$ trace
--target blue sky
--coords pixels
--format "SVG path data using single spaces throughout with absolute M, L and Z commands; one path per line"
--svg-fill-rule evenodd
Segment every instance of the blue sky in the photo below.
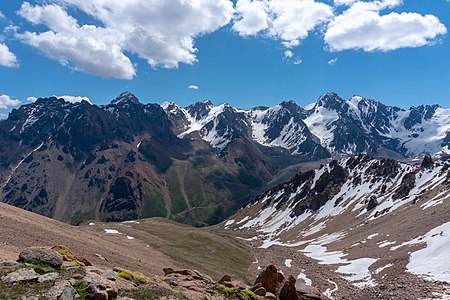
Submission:
M 183 105 L 210 98 L 215 103 L 227 102 L 243 109 L 259 105 L 271 105 L 291 99 L 302 105 L 315 101 L 323 92 L 334 91 L 346 99 L 356 94 L 401 107 L 436 103 L 450 108 L 450 45 L 446 31 L 450 26 L 450 2 L 443 0 L 385 0 L 364 2 L 349 0 L 323 1 L 303 0 L 243 0 L 239 3 L 222 0 L 192 0 L 203 5 L 192 7 L 181 7 L 178 0 L 172 0 L 163 5 L 153 7 L 154 16 L 147 16 L 144 8 L 123 10 L 119 0 L 111 1 L 108 8 L 99 0 L 92 0 L 92 6 L 81 0 L 25 1 L 10 0 L 0 3 L 0 42 L 16 57 L 13 62 L 0 53 L 0 94 L 27 104 L 27 98 L 60 95 L 88 96 L 95 104 L 105 104 L 122 92 L 128 90 L 136 94 L 144 102 L 174 101 Z M 373 18 L 374 23 L 361 27 L 351 14 L 351 10 L 366 19 Z M 6 114 L 17 102 L 9 102 L 7 108 L 0 108 L 0 114 Z M 66 37 L 75 40 L 77 47 L 66 44 Z M 99 44 L 107 47 L 100 51 L 93 51 Z M 315 17 L 301 15 L 314 10 Z M 155 42 L 155 36 L 161 37 L 165 43 Z M 309 24 L 295 23 L 310 18 Z M 113 12 L 109 15 L 104 11 L 106 7 Z M 44 36 L 50 32 L 57 38 Z M 79 28 L 87 24 L 94 28 Z M 132 16 L 131 20 L 124 20 L 125 16 Z M 189 89 L 193 84 L 199 89 Z M 194 45 L 185 45 L 190 40 Z

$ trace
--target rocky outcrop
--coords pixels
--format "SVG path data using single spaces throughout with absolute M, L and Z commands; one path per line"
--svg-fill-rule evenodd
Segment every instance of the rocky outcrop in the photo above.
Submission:
M 42 263 L 47 264 L 53 267 L 61 267 L 63 263 L 63 259 L 62 255 L 55 251 L 51 249 L 43 248 L 27 248 L 20 253 L 19 258 L 20 261 L 29 262 L 38 262 Z
M 65 258 L 63 264 L 58 267 L 43 263 L 49 261 L 45 255 L 32 256 L 37 259 L 17 262 L 11 261 L 0 261 L 0 299 L 34 299 L 67 300 L 81 299 L 94 300 L 107 300 L 111 299 L 128 300 L 148 299 L 149 295 L 154 299 L 174 300 L 179 299 L 202 300 L 207 299 L 224 300 L 228 299 L 245 300 L 299 300 L 326 299 L 316 287 L 298 285 L 294 277 L 290 276 L 286 279 L 273 265 L 268 266 L 257 278 L 254 285 L 250 286 L 239 280 L 233 280 L 231 276 L 225 275 L 217 282 L 210 277 L 195 270 L 184 269 L 180 270 L 169 268 L 163 269 L 165 276 L 158 276 L 148 277 L 139 272 L 134 272 L 118 267 L 106 270 L 92 266 L 85 266 L 75 259 L 75 255 L 65 246 L 55 246 L 53 250 L 48 248 L 33 248 L 33 252 L 38 249 L 40 254 L 46 251 L 52 251 Z M 19 291 L 13 287 L 19 282 L 24 283 Z M 28 255 L 32 249 L 26 249 L 22 252 Z

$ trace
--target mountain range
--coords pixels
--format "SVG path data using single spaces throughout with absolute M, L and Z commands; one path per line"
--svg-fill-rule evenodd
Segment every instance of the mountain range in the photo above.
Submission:
M 161 216 L 200 226 L 219 222 L 272 185 L 281 182 L 312 162 L 360 153 L 380 157 L 405 158 L 425 154 L 444 156 L 450 153 L 450 110 L 436 106 L 422 106 L 405 109 L 387 106 L 375 101 L 356 96 L 346 101 L 334 93 L 326 93 L 314 103 L 302 108 L 291 100 L 272 107 L 260 107 L 244 110 L 225 104 L 215 106 L 209 101 L 200 102 L 183 108 L 174 103 L 143 104 L 132 94 L 126 91 L 107 105 L 99 106 L 86 102 L 70 103 L 56 97 L 42 98 L 12 111 L 6 120 L 0 121 L 0 200 L 53 218 L 74 224 L 87 220 L 121 221 L 145 217 Z

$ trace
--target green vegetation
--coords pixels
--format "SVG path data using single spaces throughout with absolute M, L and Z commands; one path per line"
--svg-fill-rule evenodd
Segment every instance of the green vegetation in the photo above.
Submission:
M 235 288 L 231 288 L 224 286 L 226 285 L 221 284 L 217 284 L 215 287 L 219 292 L 227 297 L 232 297 L 236 296 L 236 290 Z
M 174 296 L 178 299 L 183 300 L 188 300 L 189 298 L 181 292 L 178 293 Z
M 253 292 L 249 290 L 242 290 L 240 293 L 245 299 L 250 300 L 257 300 L 258 298 L 258 296 Z
M 149 219 L 140 223 L 139 227 L 136 227 L 132 234 L 136 238 L 149 243 L 163 253 L 171 257 L 177 263 L 176 267 L 181 268 L 196 269 L 219 280 L 225 274 L 234 274 L 237 278 L 253 280 L 253 276 L 248 273 L 248 268 L 253 260 L 248 250 L 244 244 L 231 237 L 224 236 L 222 232 L 217 232 L 211 233 L 204 229 L 198 229 L 187 225 L 183 225 L 164 219 Z
M 70 224 L 76 226 L 80 225 L 83 221 L 95 219 L 95 212 L 88 212 L 84 213 L 80 211 L 78 211 L 74 213 L 72 217 L 71 216 Z
M 56 272 L 60 272 L 61 270 L 60 268 L 56 268 L 50 265 L 39 261 L 31 260 L 27 260 L 26 263 L 33 265 L 34 268 L 38 268 L 42 269 L 47 273 Z
M 87 299 L 88 295 L 87 291 L 86 290 L 86 286 L 83 285 L 82 281 L 77 281 L 74 286 L 73 286 L 79 296 L 78 300 L 83 300 Z
M 57 252 L 60 254 L 64 256 L 67 256 L 69 258 L 73 258 L 74 256 L 72 252 L 68 249 L 66 248 L 62 248 L 64 249 L 61 249 Z
M 32 294 L 37 294 L 51 287 L 52 283 L 38 283 L 20 282 L 13 284 L 7 284 L 0 280 L 0 300 L 19 299 L 28 298 L 25 296 Z
M 241 169 L 239 173 L 238 178 L 243 184 L 248 185 L 254 187 L 261 187 L 263 184 L 262 180 L 252 175 Z
M 134 273 L 127 271 L 123 271 L 118 274 L 118 276 L 126 280 L 136 282 L 134 283 L 141 284 L 147 284 L 149 283 L 149 279 L 146 276 L 139 272 L 134 272 Z
M 167 213 L 163 196 L 159 191 L 156 195 L 150 198 L 147 198 L 144 200 L 143 215 L 144 218 L 157 217 L 165 217 Z
M 75 263 L 75 266 L 80 267 L 85 267 L 86 266 L 85 263 L 82 262 L 78 260 L 74 260 L 73 262 Z

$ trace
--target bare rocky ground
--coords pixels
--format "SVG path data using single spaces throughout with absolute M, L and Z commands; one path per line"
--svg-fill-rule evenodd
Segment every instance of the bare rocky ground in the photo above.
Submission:
M 154 276 L 148 277 L 140 272 L 135 272 L 118 267 L 111 269 L 103 269 L 93 266 L 86 258 L 76 255 L 68 248 L 64 246 L 55 246 L 51 248 L 45 247 L 32 247 L 24 249 L 19 255 L 18 260 L 0 260 L 0 299 L 38 300 L 42 299 L 55 300 L 104 300 L 115 299 L 119 300 L 160 299 L 169 300 L 184 299 L 201 300 L 212 299 L 223 300 L 228 299 L 251 300 L 328 300 L 317 288 L 300 283 L 292 276 L 286 277 L 272 265 L 263 270 L 251 286 L 241 281 L 232 279 L 230 275 L 224 275 L 219 281 L 215 281 L 209 276 L 194 270 L 175 270 L 171 268 L 163 268 L 164 276 Z
M 326 245 L 327 252 L 340 251 L 346 254 L 346 258 L 350 260 L 363 257 L 378 258 L 377 262 L 370 267 L 371 277 L 376 281 L 376 286 L 357 287 L 335 272 L 340 265 L 322 264 L 317 260 L 308 257 L 302 252 L 309 243 L 298 246 L 283 246 L 273 245 L 266 249 L 260 248 L 264 240 L 260 232 L 251 229 L 240 230 L 236 227 L 231 229 L 225 230 L 228 234 L 239 237 L 252 249 L 255 259 L 250 268 L 250 272 L 257 272 L 259 267 L 275 264 L 285 273 L 291 273 L 296 276 L 303 272 L 311 281 L 313 285 L 319 287 L 321 292 L 332 291 L 332 298 L 338 300 L 382 299 L 403 300 L 434 299 L 450 299 L 450 283 L 426 279 L 409 273 L 406 268 L 411 253 L 426 247 L 424 243 L 409 245 L 392 250 L 390 248 L 412 240 L 425 234 L 450 219 L 450 201 L 446 201 L 439 206 L 424 210 L 420 208 L 421 201 L 414 205 L 406 205 L 391 215 L 366 223 L 363 218 L 356 218 L 357 212 L 348 211 L 338 217 L 328 219 L 325 228 L 303 238 L 301 233 L 308 230 L 315 223 L 306 222 L 288 231 L 279 237 L 279 241 L 286 244 L 310 240 L 326 235 L 330 235 L 337 232 L 345 232 L 344 236 L 333 241 Z M 245 215 L 238 214 L 232 217 L 238 221 L 248 215 L 252 215 L 252 209 L 259 209 L 255 207 L 243 212 Z M 387 240 L 396 242 L 386 247 L 379 247 L 380 243 Z M 392 266 L 376 274 L 375 270 L 388 264 Z M 292 260 L 291 267 L 287 267 L 284 263 L 288 259 Z M 223 230 L 223 225 L 214 229 L 219 232 Z M 254 239 L 259 235 L 261 239 Z

